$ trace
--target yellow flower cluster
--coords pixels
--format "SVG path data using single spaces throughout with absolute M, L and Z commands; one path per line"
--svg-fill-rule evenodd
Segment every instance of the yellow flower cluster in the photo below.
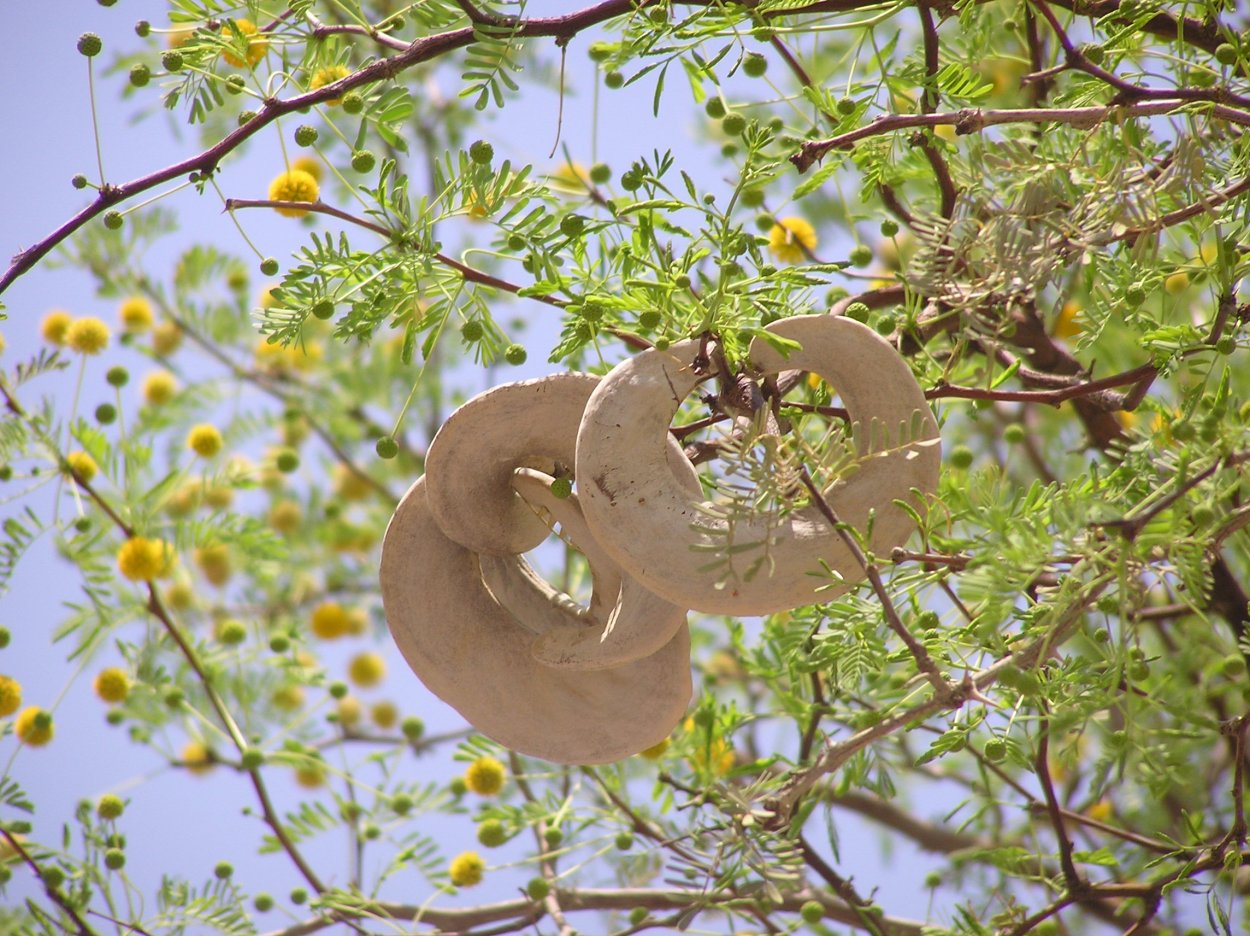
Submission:
M 55 346 L 64 346 L 72 318 L 67 312 L 58 309 L 50 311 L 43 319 L 41 323 L 41 335 L 46 342 Z
M 224 445 L 224 440 L 220 431 L 213 424 L 203 423 L 193 427 L 187 435 L 187 447 L 202 458 L 211 458 L 219 453 Z
M 82 317 L 71 322 L 65 334 L 65 341 L 71 349 L 84 355 L 94 355 L 99 353 L 107 347 L 110 335 L 107 325 L 97 317 Z
M 109 667 L 99 672 L 93 682 L 93 688 L 97 696 L 103 701 L 110 704 L 120 703 L 126 699 L 131 687 L 130 678 L 125 671 L 117 667 Z
M 358 654 L 351 661 L 349 665 L 349 679 L 356 685 L 365 688 L 375 686 L 384 679 L 386 672 L 386 661 L 379 653 L 370 651 Z
M 449 868 L 450 882 L 457 887 L 468 887 L 473 886 L 481 882 L 485 868 L 484 862 L 478 853 L 470 851 L 459 854 L 451 862 Z
M 98 473 L 98 465 L 90 455 L 82 451 L 74 451 L 66 454 L 66 465 L 85 482 L 90 483 Z
M 314 635 L 325 640 L 337 639 L 350 633 L 352 626 L 349 613 L 340 603 L 332 601 L 328 601 L 318 604 L 313 610 L 311 616 L 311 629 Z
M 465 771 L 464 776 L 465 785 L 468 790 L 482 796 L 489 796 L 497 794 L 503 788 L 506 778 L 506 771 L 502 763 L 493 757 L 483 756 L 474 760 Z
M 154 327 L 152 337 L 152 346 L 155 353 L 162 356 L 167 356 L 175 352 L 181 343 L 183 335 L 182 328 L 174 321 L 162 321 Z
M 195 562 L 204 576 L 211 584 L 220 587 L 226 584 L 232 575 L 233 569 L 229 547 L 225 544 L 217 543 L 196 548 L 193 554 Z
M 180 753 L 180 759 L 187 770 L 194 775 L 203 775 L 211 771 L 214 765 L 214 758 L 212 753 L 205 744 L 197 741 L 191 741 L 184 745 Z
M 23 710 L 18 716 L 15 722 L 15 732 L 18 738 L 25 744 L 32 747 L 37 747 L 45 745 L 51 741 L 54 735 L 54 727 L 51 714 L 46 712 L 38 706 L 30 706 Z
M 817 244 L 817 237 L 813 226 L 803 218 L 795 216 L 780 219 L 769 231 L 769 248 L 774 257 L 782 262 L 794 264 L 802 262 L 806 252 L 813 251 Z
M 347 77 L 350 73 L 349 69 L 342 65 L 332 65 L 320 68 L 314 74 L 309 83 L 309 90 L 315 90 Z M 332 106 L 342 104 L 342 97 L 327 99 L 326 104 Z
M 268 192 L 269 199 L 274 201 L 315 203 L 319 197 L 319 185 L 317 180 L 312 174 L 300 169 L 291 169 L 280 174 L 271 182 Z M 307 210 L 291 207 L 278 207 L 274 209 L 281 215 L 289 217 L 300 217 L 306 214 Z
M 162 405 L 172 399 L 178 388 L 177 380 L 169 371 L 159 370 L 146 375 L 142 383 L 141 392 L 145 402 L 153 406 Z
M 172 569 L 174 557 L 172 546 L 163 540 L 134 536 L 127 540 L 120 548 L 117 555 L 117 566 L 122 575 L 132 581 L 148 581 L 168 574 Z
M 247 38 L 248 42 L 246 54 L 246 61 L 231 51 L 223 51 L 223 57 L 227 63 L 236 67 L 255 66 L 265 57 L 269 42 L 267 37 L 258 34 L 258 29 L 253 22 L 245 18 L 241 18 L 233 21 L 233 25 Z M 231 38 L 230 33 L 223 33 L 227 38 Z
M 148 300 L 141 296 L 132 296 L 125 299 L 119 306 L 118 313 L 123 329 L 129 333 L 143 333 L 152 327 L 154 322 L 154 315 L 152 307 Z
M 22 698 L 22 687 L 18 681 L 8 676 L 0 675 L 0 718 L 7 717 L 15 712 L 20 707 Z

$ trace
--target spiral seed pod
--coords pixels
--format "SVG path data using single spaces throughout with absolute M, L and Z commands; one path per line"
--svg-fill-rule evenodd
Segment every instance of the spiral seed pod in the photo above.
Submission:
M 768 614 L 827 599 L 845 590 L 821 568 L 824 562 L 848 584 L 863 578 L 864 569 L 813 504 L 777 519 L 758 516 L 736 517 L 732 526 L 717 517 L 717 505 L 694 500 L 675 479 L 665 453 L 672 417 L 701 378 L 692 365 L 700 347 L 694 340 L 643 352 L 617 366 L 590 395 L 578 433 L 576 468 L 582 510 L 591 533 L 628 573 L 667 600 L 702 612 L 747 615 Z M 750 346 L 751 361 L 763 375 L 793 367 L 818 373 L 837 390 L 859 430 L 855 435 L 859 460 L 858 469 L 823 492 L 839 519 L 862 531 L 873 514 L 871 548 L 879 554 L 904 543 L 915 525 L 895 499 L 914 503 L 937 488 L 940 459 L 938 428 L 920 387 L 896 350 L 867 327 L 849 318 L 801 315 L 771 324 L 768 331 L 802 345 L 787 358 L 759 338 Z M 712 555 L 767 549 L 767 560 L 753 577 L 725 578 L 707 569 Z
M 692 693 L 688 631 L 683 626 L 659 652 L 632 663 L 605 670 L 554 669 L 537 662 L 529 652 L 535 636 L 498 603 L 483 583 L 477 555 L 447 537 L 433 516 L 422 477 L 407 491 L 391 520 L 383 544 L 380 577 L 384 609 L 393 637 L 410 666 L 430 690 L 456 709 L 482 733 L 521 753 L 567 764 L 608 764 L 664 740 L 682 718 Z

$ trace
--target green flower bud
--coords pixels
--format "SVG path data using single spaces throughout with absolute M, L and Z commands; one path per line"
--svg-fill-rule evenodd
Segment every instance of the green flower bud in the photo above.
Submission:
M 123 225 L 124 219 L 121 213 L 115 210 L 110 210 L 105 213 L 103 217 L 103 222 L 106 228 L 110 230 L 119 230 Z
M 183 54 L 179 51 L 175 50 L 168 50 L 162 53 L 161 60 L 162 66 L 167 72 L 172 73 L 180 72 L 183 68 L 185 63 Z
M 867 244 L 858 244 L 850 252 L 849 259 L 853 266 L 861 268 L 866 267 L 872 263 L 873 257 L 873 251 Z
M 750 77 L 759 77 L 765 74 L 768 66 L 767 58 L 761 54 L 756 52 L 752 52 L 747 54 L 744 59 L 742 67 L 745 74 Z
M 482 165 L 489 165 L 493 159 L 494 151 L 492 144 L 487 141 L 479 139 L 472 143 L 469 149 L 469 155 L 471 160 L 476 163 Z
M 375 445 L 375 450 L 378 456 L 386 461 L 395 458 L 400 450 L 397 441 L 392 437 L 388 436 L 378 439 Z
M 602 185 L 606 183 L 610 180 L 612 173 L 611 168 L 605 163 L 600 162 L 594 164 L 589 171 L 591 182 L 597 185 Z
M 220 880 L 225 880 L 230 878 L 233 874 L 233 866 L 227 861 L 219 861 L 214 868 L 214 876 Z
M 621 72 L 614 70 L 610 70 L 604 76 L 604 85 L 610 89 L 617 89 L 623 86 L 624 82 L 624 77 Z
M 352 157 L 351 162 L 352 168 L 356 171 L 362 173 L 368 172 L 373 169 L 376 163 L 376 157 L 370 150 L 361 150 L 355 152 Z
M 360 93 L 355 91 L 351 91 L 344 95 L 341 104 L 343 110 L 346 114 L 353 115 L 358 114 L 364 109 L 364 100 Z
M 259 268 L 262 273 L 267 276 L 272 276 L 277 274 L 279 270 L 279 263 L 275 258 L 269 257 L 262 260 Z
M 528 882 L 526 890 L 531 899 L 537 901 L 545 899 L 550 894 L 550 886 L 547 880 L 540 877 L 535 877 Z
M 307 125 L 301 125 L 295 130 L 294 139 L 297 145 L 301 147 L 307 147 L 311 146 L 317 141 L 319 134 L 318 130 L 314 127 Z
M 506 348 L 504 355 L 505 359 L 510 365 L 517 366 L 524 364 L 527 359 L 527 352 L 523 345 L 513 343 Z
M 482 322 L 477 319 L 472 319 L 463 323 L 460 329 L 461 336 L 463 340 L 469 343 L 477 342 L 484 336 L 485 328 Z
M 102 425 L 107 425 L 111 424 L 116 420 L 117 414 L 115 406 L 109 403 L 103 403 L 96 407 L 94 415 L 96 420 Z
M 419 739 L 424 734 L 424 723 L 419 717 L 413 716 L 407 716 L 401 722 L 400 729 L 405 738 L 411 741 Z
M 948 460 L 952 467 L 962 470 L 964 470 L 971 466 L 974 459 L 974 453 L 967 445 L 958 445 L 951 449 L 948 456 Z
M 81 34 L 77 42 L 77 50 L 83 55 L 90 58 L 99 54 L 102 50 L 102 41 L 98 34 L 90 32 Z
M 743 133 L 746 128 L 746 118 L 740 113 L 732 112 L 726 114 L 721 121 L 721 129 L 726 135 L 733 136 L 737 136 Z
M 150 68 L 145 64 L 141 63 L 137 63 L 129 70 L 129 80 L 131 85 L 137 87 L 142 87 L 148 84 L 150 79 Z

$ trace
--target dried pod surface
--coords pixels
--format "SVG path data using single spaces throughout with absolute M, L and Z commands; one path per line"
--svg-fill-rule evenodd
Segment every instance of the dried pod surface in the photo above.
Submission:
M 583 512 L 590 530 L 628 573 L 666 599 L 703 612 L 747 615 L 771 613 L 829 599 L 838 589 L 815 590 L 830 583 L 821 561 L 853 583 L 865 574 L 839 536 L 812 505 L 773 521 L 760 517 L 738 518 L 732 531 L 708 513 L 715 505 L 696 504 L 674 479 L 665 455 L 670 423 L 681 403 L 700 380 L 692 365 L 700 344 L 693 340 L 675 344 L 665 351 L 647 350 L 618 365 L 590 395 L 578 434 L 576 470 Z M 920 388 L 902 357 L 874 331 L 850 319 L 827 316 L 798 316 L 773 323 L 768 330 L 803 345 L 786 359 L 762 340 L 752 343 L 751 361 L 765 374 L 796 368 L 816 372 L 836 389 L 860 430 L 856 435 L 861 462 L 853 473 L 824 493 L 840 519 L 862 530 L 874 510 L 872 546 L 879 554 L 905 542 L 915 526 L 906 512 L 893 504 L 894 499 L 912 500 L 912 488 L 925 494 L 936 490 L 940 464 L 937 425 Z M 731 543 L 737 548 L 766 543 L 770 560 L 749 582 L 700 570 Z M 743 566 L 757 554 L 747 550 Z
M 623 575 L 618 564 L 601 547 L 584 522 L 577 493 L 561 500 L 551 493 L 550 480 L 537 472 L 521 469 L 514 478 L 514 485 L 526 501 L 550 513 L 560 525 L 563 537 L 585 556 L 593 574 L 594 592 L 590 606 L 590 627 L 548 627 L 532 647 L 533 657 L 548 666 L 587 669 L 602 669 L 639 659 L 660 651 L 687 623 L 687 608 L 672 604 L 640 585 L 632 576 Z M 682 456 L 681 460 L 690 469 L 685 486 L 692 497 L 700 490 L 693 469 Z M 501 598 L 497 591 L 495 596 L 520 619 L 524 617 L 513 598 Z M 562 595 L 550 599 L 558 602 Z
M 584 671 L 546 667 L 529 654 L 534 635 L 497 603 L 482 581 L 477 555 L 449 539 L 435 520 L 426 496 L 425 479 L 419 479 L 406 493 L 391 520 L 383 544 L 380 579 L 385 614 L 394 639 L 412 669 L 430 690 L 456 709 L 482 733 L 519 752 L 560 763 L 593 764 L 613 762 L 664 740 L 683 716 L 692 694 L 688 631 L 682 627 L 657 654 L 608 670 Z
M 439 525 L 452 540 L 477 553 L 503 556 L 520 554 L 536 547 L 549 535 L 548 527 L 516 493 L 511 484 L 514 469 L 529 465 L 551 473 L 555 463 L 573 466 L 577 428 L 586 402 L 599 380 L 591 375 L 569 373 L 501 385 L 473 397 L 450 416 L 432 440 L 425 460 L 429 503 Z

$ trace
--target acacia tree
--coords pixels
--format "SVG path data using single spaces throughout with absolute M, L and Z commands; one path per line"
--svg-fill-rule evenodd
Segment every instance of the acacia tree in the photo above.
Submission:
M 549 932 L 698 928 L 740 932 L 1156 933 L 1244 928 L 1247 599 L 1247 309 L 1236 296 L 1246 260 L 1250 42 L 1231 2 L 1031 0 L 961 3 L 763 0 L 752 3 L 608 0 L 564 13 L 468 0 L 273 3 L 178 0 L 121 53 L 84 34 L 78 50 L 144 104 L 162 103 L 201 139 L 200 151 L 133 180 L 77 177 L 83 209 L 12 259 L 0 292 L 54 254 L 90 274 L 121 325 L 53 311 L 39 325 L 43 349 L 3 370 L 2 474 L 11 491 L 0 572 L 10 582 L 30 542 L 46 533 L 80 573 L 81 594 L 59 619 L 38 622 L 108 705 L 107 724 L 192 784 L 238 775 L 262 828 L 208 874 L 187 849 L 170 849 L 159 883 L 127 875 L 127 819 L 144 786 L 102 796 L 55 743 L 62 717 L 36 672 L 0 679 L 6 771 L 0 790 L 7 926 L 37 932 Z M 509 752 L 456 721 L 402 669 L 384 625 L 377 580 L 381 534 L 467 375 L 549 356 L 548 370 L 601 372 L 638 352 L 699 336 L 734 371 L 768 323 L 809 312 L 866 322 L 904 358 L 940 420 L 944 467 L 907 548 L 859 552 L 861 583 L 829 600 L 757 619 L 691 615 L 696 697 L 667 742 L 610 765 L 563 767 Z M 779 514 L 826 503 L 845 413 L 828 383 L 794 372 L 775 382 L 771 432 L 824 441 L 760 456 L 721 388 L 686 402 L 673 432 L 693 461 L 754 482 Z M 492 134 L 491 114 L 522 106 L 534 88 L 568 88 L 611 117 L 614 100 L 642 97 L 667 126 L 691 127 L 704 148 L 674 156 L 662 129 L 638 128 L 634 148 L 583 166 L 575 137 L 549 165 L 518 158 L 530 143 Z M 180 226 L 159 197 L 191 186 L 194 212 L 231 211 L 239 240 L 191 246 L 170 271 L 145 256 Z M 854 815 L 888 845 L 943 856 L 928 876 L 902 862 L 889 888 L 857 883 L 860 857 L 837 832 Z M 85 801 L 73 815 L 49 815 L 18 777 L 31 758 L 58 759 Z M 232 188 L 230 170 L 263 138 L 280 139 L 285 155 L 265 200 Z M 292 257 L 263 258 L 247 238 L 248 218 L 274 210 L 310 228 Z M 277 898 L 230 873 L 260 851 L 280 854 L 300 884 Z M 353 688 L 376 684 L 389 660 L 402 702 L 363 707 Z M 574 592 L 586 565 L 567 549 L 535 561 Z M 89 392 L 48 402 L 40 386 L 67 368 Z M 721 482 L 727 516 L 758 509 L 756 491 Z M 349 850 L 322 861 L 318 844 L 347 830 Z M 56 500 L 45 512 L 22 504 L 51 484 Z M 927 893 L 930 919 L 898 910 Z

